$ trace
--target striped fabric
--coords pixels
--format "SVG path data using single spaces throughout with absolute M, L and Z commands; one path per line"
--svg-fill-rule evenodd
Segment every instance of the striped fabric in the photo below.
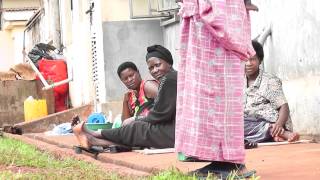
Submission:
M 175 145 L 176 151 L 199 159 L 213 161 L 225 161 L 237 163 L 244 163 L 245 153 L 243 144 L 244 140 L 243 113 L 243 86 L 244 68 L 241 62 L 254 54 L 250 38 L 250 29 L 249 16 L 245 9 L 243 0 L 184 0 L 180 13 L 182 17 L 181 32 L 181 50 L 180 48 L 181 61 L 179 65 L 178 77 L 176 125 L 176 135 Z
M 130 106 L 132 111 L 133 117 L 140 116 L 146 117 L 150 109 L 153 107 L 154 103 L 154 99 L 146 97 L 144 89 L 146 80 L 142 80 L 140 84 L 138 97 L 136 97 L 136 95 L 134 91 L 130 91 L 129 94 L 129 100 L 128 102 Z M 148 79 L 147 81 L 149 81 Z

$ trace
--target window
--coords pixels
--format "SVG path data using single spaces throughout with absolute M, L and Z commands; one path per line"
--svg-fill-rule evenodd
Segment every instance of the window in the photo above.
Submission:
M 171 18 L 173 13 L 177 12 L 179 8 L 177 2 L 176 4 L 176 0 L 129 0 L 130 12 L 130 17 L 131 19 L 144 18 L 156 18 L 160 17 L 167 18 Z

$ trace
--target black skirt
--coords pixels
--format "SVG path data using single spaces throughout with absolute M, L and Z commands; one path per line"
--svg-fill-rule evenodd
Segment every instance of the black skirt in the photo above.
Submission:
M 158 148 L 174 148 L 175 132 L 175 121 L 171 121 L 166 123 L 153 124 L 146 122 L 138 120 L 120 128 L 114 129 L 105 129 L 100 132 L 105 139 L 118 144 L 127 146 L 132 147 L 144 147 L 151 148 L 149 147 Z

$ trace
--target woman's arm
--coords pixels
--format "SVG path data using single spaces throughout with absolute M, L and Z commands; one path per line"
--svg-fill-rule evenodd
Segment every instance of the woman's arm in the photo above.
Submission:
M 144 88 L 145 96 L 148 98 L 154 98 L 156 97 L 158 93 L 158 89 L 159 85 L 155 80 L 149 80 L 145 82 Z
M 273 137 L 278 136 L 284 133 L 285 129 L 284 131 L 284 126 L 288 119 L 289 115 L 289 110 L 288 103 L 284 103 L 286 104 L 281 105 L 279 109 L 279 116 L 276 122 L 272 125 L 271 134 Z
M 243 60 L 244 60 L 254 55 L 255 53 L 251 45 L 250 28 L 250 18 L 245 5 L 244 0 L 234 0 L 230 1 L 222 0 L 210 0 L 206 1 L 199 1 L 199 14 L 202 21 L 213 37 L 219 41 L 219 42 L 224 48 L 234 52 L 236 54 Z
M 140 120 L 154 124 L 169 121 L 173 121 L 175 117 L 176 109 L 177 86 L 176 72 L 172 72 L 171 74 L 170 72 L 170 78 L 168 75 L 162 79 L 159 86 L 160 86 L 159 90 L 158 95 L 155 99 L 155 103 L 154 106 L 146 117 L 140 119 Z
M 124 94 L 123 102 L 122 113 L 121 120 L 124 121 L 126 119 L 130 118 L 132 116 L 130 112 L 129 104 L 128 100 L 129 102 L 129 93 L 131 92 L 128 92 Z

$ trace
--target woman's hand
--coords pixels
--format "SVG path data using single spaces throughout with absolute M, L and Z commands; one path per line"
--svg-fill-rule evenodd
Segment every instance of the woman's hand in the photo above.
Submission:
M 276 123 L 272 124 L 271 125 L 271 129 L 270 133 L 271 131 L 271 136 L 274 137 L 282 135 L 285 131 L 283 127 L 280 125 Z

